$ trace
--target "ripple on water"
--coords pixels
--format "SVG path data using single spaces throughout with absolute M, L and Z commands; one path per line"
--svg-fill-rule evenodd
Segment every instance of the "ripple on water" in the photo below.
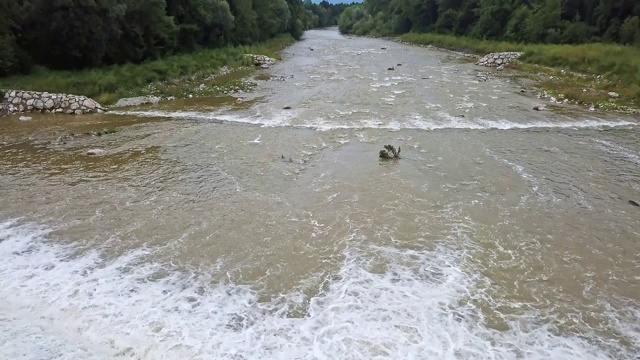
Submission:
M 587 119 L 577 120 L 538 120 L 530 121 L 522 120 L 518 121 L 506 119 L 487 119 L 480 117 L 470 117 L 464 118 L 439 110 L 429 116 L 421 115 L 419 122 L 414 116 L 394 117 L 390 119 L 375 119 L 371 122 L 356 124 L 349 115 L 356 113 L 367 113 L 368 110 L 354 110 L 346 111 L 336 110 L 338 117 L 325 118 L 301 116 L 304 110 L 282 110 L 264 105 L 256 109 L 255 114 L 245 114 L 234 112 L 214 112 L 210 113 L 183 111 L 126 111 L 114 113 L 118 115 L 165 118 L 219 122 L 243 123 L 269 127 L 288 127 L 309 128 L 324 131 L 336 129 L 360 129 L 365 128 L 397 130 L 401 129 L 424 130 L 464 129 L 475 130 L 511 130 L 534 129 L 595 129 L 620 128 L 636 128 L 637 123 L 625 120 Z M 392 105 L 396 96 L 391 94 L 380 99 Z M 442 109 L 442 105 L 427 103 L 425 107 L 429 109 Z M 471 103 L 462 103 L 459 109 L 469 109 L 475 106 Z
M 502 359 L 524 358 L 531 359 L 632 359 L 639 354 L 637 349 L 631 352 L 603 339 L 588 341 L 579 336 L 559 333 L 551 318 L 542 323 L 525 313 L 507 317 L 508 328 L 499 331 L 486 325 L 481 310 L 469 300 L 483 297 L 486 278 L 465 270 L 466 255 L 463 250 L 442 246 L 422 251 L 386 247 L 352 246 L 345 251 L 343 264 L 335 274 L 323 280 L 323 290 L 307 299 L 302 291 L 282 294 L 266 302 L 259 302 L 260 293 L 246 286 L 216 283 L 210 273 L 149 261 L 154 249 L 135 250 L 118 258 L 106 258 L 98 250 L 75 256 L 73 247 L 57 245 L 47 239 L 48 229 L 15 221 L 0 223 L 0 294 L 4 300 L 0 305 L 1 337 L 4 354 L 11 358 L 22 357 L 37 358 L 41 355 L 63 359 L 95 359 L 109 357 L 155 359 L 266 358 L 414 358 L 465 359 L 487 358 Z M 633 332 L 636 325 L 621 323 Z M 351 242 L 362 236 L 353 232 Z

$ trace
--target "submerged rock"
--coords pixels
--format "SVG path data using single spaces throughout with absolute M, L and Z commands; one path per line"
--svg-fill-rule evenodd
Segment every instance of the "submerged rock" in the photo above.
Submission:
M 162 99 L 155 96 L 141 96 L 139 97 L 125 98 L 118 100 L 114 107 L 122 107 L 137 106 L 145 104 L 156 104 Z
M 32 119 L 32 117 L 24 116 L 20 116 L 19 119 L 21 121 L 31 121 Z
M 90 156 L 98 156 L 103 155 L 107 152 L 105 150 L 101 149 L 90 149 L 92 150 L 88 150 L 86 154 Z

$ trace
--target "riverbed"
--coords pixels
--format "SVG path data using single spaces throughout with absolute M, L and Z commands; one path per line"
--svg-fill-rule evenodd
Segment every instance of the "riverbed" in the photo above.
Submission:
M 183 100 L 72 118 L 45 114 L 24 122 L 13 116 L 0 122 L 0 357 L 30 359 L 635 359 L 640 357 L 640 211 L 640 161 L 640 119 L 563 105 L 538 112 L 532 106 L 546 102 L 509 75 L 478 67 L 455 54 L 378 39 L 344 37 L 332 29 L 307 31 L 303 40 L 282 51 L 282 61 L 260 73 L 256 91 L 223 98 Z M 401 160 L 380 161 L 377 154 L 387 143 L 401 148 Z M 117 133 L 92 137 L 91 131 L 113 127 Z M 102 156 L 86 156 L 93 147 L 105 150 Z

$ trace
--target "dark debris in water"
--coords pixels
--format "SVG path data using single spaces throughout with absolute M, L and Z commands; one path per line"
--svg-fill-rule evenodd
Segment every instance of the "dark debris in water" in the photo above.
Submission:
M 397 160 L 401 158 L 400 155 L 401 149 L 402 148 L 398 147 L 397 151 L 393 145 L 385 145 L 383 150 L 379 151 L 379 156 L 381 159 L 388 160 L 392 159 Z

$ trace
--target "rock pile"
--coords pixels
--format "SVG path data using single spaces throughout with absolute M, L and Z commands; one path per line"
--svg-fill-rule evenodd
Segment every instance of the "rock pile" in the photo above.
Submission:
M 59 113 L 80 115 L 90 113 L 97 113 L 107 111 L 99 103 L 85 96 L 70 95 L 64 94 L 51 94 L 46 92 L 42 92 L 11 90 L 0 91 L 3 96 L 0 102 L 0 116 L 26 112 Z
M 263 68 L 268 68 L 275 63 L 276 60 L 265 55 L 261 55 L 247 54 L 247 56 L 251 56 L 253 58 L 254 64 L 255 66 L 259 66 Z
M 504 52 L 500 53 L 491 53 L 486 55 L 476 62 L 476 65 L 488 67 L 503 67 L 507 65 L 513 61 L 519 58 L 523 53 L 519 52 Z

